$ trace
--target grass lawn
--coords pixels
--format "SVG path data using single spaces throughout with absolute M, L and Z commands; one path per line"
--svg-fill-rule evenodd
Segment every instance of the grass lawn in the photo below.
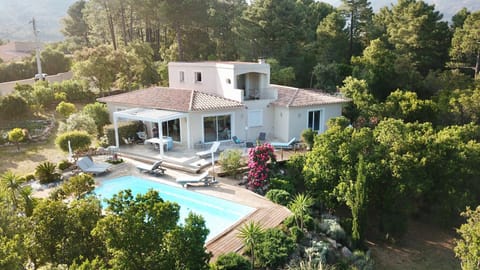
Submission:
M 0 162 L 0 173 L 3 173 L 9 170 L 21 176 L 32 173 L 34 172 L 37 165 L 45 161 L 49 161 L 58 164 L 59 161 L 66 159 L 68 154 L 57 148 L 54 142 L 56 134 L 55 130 L 48 140 L 44 142 L 24 144 L 20 145 L 20 151 L 17 151 L 16 146 L 0 147 L 0 154 L 2 162 Z

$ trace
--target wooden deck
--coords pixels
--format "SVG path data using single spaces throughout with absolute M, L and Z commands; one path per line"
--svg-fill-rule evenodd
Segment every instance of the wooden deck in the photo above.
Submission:
M 206 245 L 207 250 L 213 253 L 211 261 L 215 261 L 219 255 L 231 252 L 239 252 L 243 247 L 243 243 L 241 239 L 237 237 L 238 231 L 244 224 L 253 221 L 258 222 L 264 229 L 278 227 L 285 219 L 291 215 L 291 213 L 285 206 L 273 204 L 269 207 L 258 209 L 241 221 L 220 235 L 209 241 Z

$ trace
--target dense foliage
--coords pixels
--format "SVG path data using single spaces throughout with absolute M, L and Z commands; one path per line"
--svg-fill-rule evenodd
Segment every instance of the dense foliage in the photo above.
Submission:
M 463 216 L 467 219 L 466 223 L 461 225 L 461 227 L 456 231 L 461 235 L 461 239 L 457 240 L 455 250 L 456 256 L 461 259 L 462 265 L 462 269 L 467 270 L 474 269 L 478 269 L 480 266 L 480 205 L 475 210 L 471 210 L 468 206 L 466 211 L 462 213 L 462 217 Z

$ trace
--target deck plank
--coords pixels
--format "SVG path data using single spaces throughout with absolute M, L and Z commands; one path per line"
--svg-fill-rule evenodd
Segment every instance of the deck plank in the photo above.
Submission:
M 241 222 L 220 236 L 213 239 L 207 243 L 206 247 L 213 255 L 211 261 L 215 261 L 219 255 L 231 252 L 239 252 L 243 247 L 243 242 L 237 235 L 240 228 L 246 223 L 253 221 L 258 222 L 264 229 L 278 227 L 285 219 L 291 215 L 291 212 L 286 207 L 279 205 L 273 205 L 270 207 L 258 209 L 247 217 Z

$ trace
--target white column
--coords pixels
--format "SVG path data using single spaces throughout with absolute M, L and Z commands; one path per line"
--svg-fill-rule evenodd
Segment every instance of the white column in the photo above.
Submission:
M 190 118 L 190 114 L 188 114 L 186 118 L 185 117 L 187 124 L 186 122 L 187 130 L 187 145 L 190 150 L 192 148 L 191 139 L 191 135 Z
M 163 132 L 162 122 L 159 121 L 157 124 L 158 124 L 158 134 L 160 142 L 160 154 L 163 158 L 164 154 L 164 149 Z M 168 149 L 168 146 L 167 147 Z
M 115 145 L 118 150 L 119 147 L 119 143 L 118 126 L 118 122 L 117 124 L 118 120 L 116 115 L 114 112 L 113 117 L 114 130 L 115 138 Z

